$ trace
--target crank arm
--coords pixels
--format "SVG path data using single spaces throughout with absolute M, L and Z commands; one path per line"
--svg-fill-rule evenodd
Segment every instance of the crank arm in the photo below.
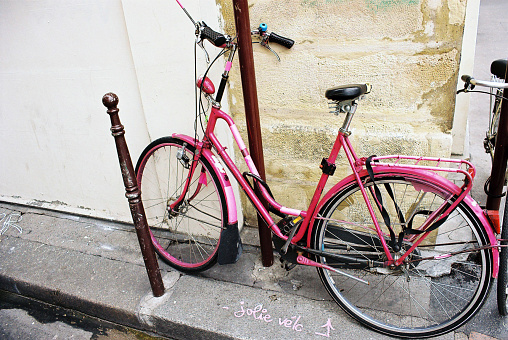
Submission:
M 369 286 L 369 282 L 344 272 L 337 269 L 324 264 L 318 263 L 307 258 L 300 254 L 297 258 L 297 262 L 302 265 L 306 265 L 325 269 L 332 271 L 338 274 L 343 275 L 350 278 L 365 284 Z
M 292 238 L 294 237 L 295 233 L 298 228 L 298 225 L 295 225 L 292 229 L 289 235 L 288 234 L 288 238 L 285 243 L 281 248 L 281 252 L 282 254 L 286 254 L 288 250 L 288 248 L 291 243 Z

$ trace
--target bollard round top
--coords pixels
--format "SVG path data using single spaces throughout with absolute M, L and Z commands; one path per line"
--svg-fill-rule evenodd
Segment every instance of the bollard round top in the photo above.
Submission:
M 112 109 L 117 108 L 117 107 L 119 100 L 116 94 L 110 92 L 110 93 L 105 94 L 102 99 L 102 101 L 103 105 L 109 109 Z

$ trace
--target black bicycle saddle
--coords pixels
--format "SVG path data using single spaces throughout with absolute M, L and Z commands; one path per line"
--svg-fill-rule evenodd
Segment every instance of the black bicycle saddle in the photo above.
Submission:
M 370 86 L 366 84 L 351 84 L 349 85 L 344 85 L 331 88 L 326 90 L 325 95 L 328 99 L 336 101 L 350 100 L 359 97 L 364 94 L 370 92 Z
M 491 73 L 497 77 L 502 79 L 506 79 L 507 65 L 507 59 L 499 59 L 494 61 L 493 61 L 491 65 Z

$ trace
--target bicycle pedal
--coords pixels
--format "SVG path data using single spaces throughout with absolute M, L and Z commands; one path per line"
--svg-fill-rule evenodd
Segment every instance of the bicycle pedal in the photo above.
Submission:
M 288 262 L 284 263 L 284 269 L 287 271 L 289 271 L 297 266 L 297 264 L 295 263 L 286 263 Z
M 281 266 L 281 268 L 283 268 L 287 271 L 289 271 L 294 268 L 296 267 L 297 263 L 291 262 L 288 261 L 282 258 L 280 258 Z

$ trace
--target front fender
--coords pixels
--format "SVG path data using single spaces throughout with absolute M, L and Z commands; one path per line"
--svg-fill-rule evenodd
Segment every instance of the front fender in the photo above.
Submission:
M 218 251 L 218 262 L 220 265 L 236 263 L 242 251 L 241 239 L 239 234 L 236 202 L 233 189 L 227 175 L 226 171 L 216 156 L 207 148 L 201 150 L 201 154 L 211 165 L 219 181 L 224 193 L 227 207 L 227 220 L 221 233 Z M 202 147 L 202 143 L 189 136 L 178 134 L 172 134 L 173 138 L 182 140 L 191 145 Z
M 212 153 L 210 149 L 202 149 L 202 155 L 204 156 L 214 169 L 218 177 L 226 198 L 226 202 L 228 210 L 228 224 L 238 223 L 238 220 L 236 202 L 233 189 L 230 182 L 225 169 L 216 156 Z M 189 136 L 180 134 L 173 134 L 172 137 L 180 139 L 191 145 L 197 145 L 201 147 L 202 143 Z

